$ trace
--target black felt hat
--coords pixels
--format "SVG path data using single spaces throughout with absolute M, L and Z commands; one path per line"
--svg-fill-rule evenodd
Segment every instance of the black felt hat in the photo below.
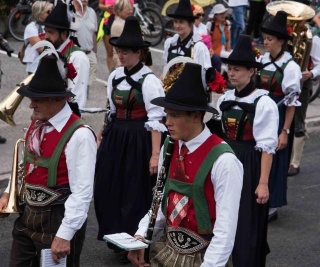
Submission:
M 261 27 L 261 32 L 269 34 L 277 37 L 281 39 L 284 39 L 289 40 L 293 38 L 288 34 L 287 27 L 287 13 L 284 11 L 278 11 L 271 21 L 270 22 L 266 27 Z
M 66 91 L 65 83 L 59 71 L 57 64 L 57 57 L 49 55 L 51 56 L 44 56 L 41 60 L 34 76 L 28 85 L 23 86 L 16 91 L 20 94 L 27 97 L 36 98 L 59 97 L 74 97 L 75 95 L 70 91 Z
M 66 4 L 60 1 L 58 1 L 56 6 L 54 7 L 52 11 L 43 22 L 39 21 L 37 23 L 41 25 L 47 26 L 52 28 L 69 30 L 73 32 L 75 32 L 76 31 L 70 28 L 70 23 L 67 12 L 67 8 L 68 8 Z
M 198 18 L 195 16 L 193 16 L 193 11 L 191 5 L 190 0 L 180 0 L 177 8 L 173 14 L 168 14 L 168 16 L 173 18 L 180 19 L 185 19 L 191 21 L 193 21 Z
M 250 36 L 248 35 L 240 35 L 235 47 L 231 54 L 230 54 L 228 58 L 221 58 L 221 61 L 228 64 L 233 65 L 237 65 L 256 68 L 262 68 L 262 64 L 256 61 L 254 51 L 253 53 L 252 46 L 252 41 Z
M 162 107 L 175 110 L 192 111 L 206 111 L 217 114 L 218 112 L 213 108 L 207 104 L 207 99 L 204 87 L 202 81 L 202 69 L 201 65 L 187 62 L 181 73 L 168 92 L 165 97 L 159 97 L 152 100 L 151 103 Z
M 143 40 L 142 35 L 141 29 L 138 21 L 136 17 L 134 16 L 129 16 L 125 21 L 124 29 L 119 37 L 114 37 L 110 38 L 109 43 L 114 46 L 116 47 L 123 48 L 138 48 L 136 49 L 149 47 L 152 43 Z

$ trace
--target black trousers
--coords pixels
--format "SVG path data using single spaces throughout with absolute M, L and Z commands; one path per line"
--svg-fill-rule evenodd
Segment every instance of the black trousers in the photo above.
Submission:
M 250 1 L 250 10 L 249 17 L 247 25 L 246 32 L 247 35 L 251 35 L 253 30 L 253 38 L 259 38 L 260 36 L 260 29 L 263 19 L 266 10 L 266 6 L 264 2 L 265 1 L 260 2 Z
M 51 244 L 55 235 L 59 228 L 63 219 L 65 210 L 64 205 L 56 205 L 44 207 L 34 207 L 26 205 L 24 211 L 15 222 L 12 234 L 13 238 L 10 261 L 10 267 L 21 267 L 30 266 L 35 267 L 40 266 L 40 261 L 41 249 L 51 248 Z M 85 237 L 86 221 L 81 228 L 76 233 L 70 243 L 71 249 L 71 253 L 67 257 L 67 266 L 73 267 L 80 266 L 80 257 Z

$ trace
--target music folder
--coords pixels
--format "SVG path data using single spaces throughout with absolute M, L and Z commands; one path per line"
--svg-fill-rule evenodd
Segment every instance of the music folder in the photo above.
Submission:
M 149 246 L 145 243 L 128 234 L 129 233 L 115 233 L 117 234 L 104 235 L 103 239 L 107 242 L 109 242 L 117 246 L 118 247 L 127 251 L 133 250 L 144 249 L 148 247 Z

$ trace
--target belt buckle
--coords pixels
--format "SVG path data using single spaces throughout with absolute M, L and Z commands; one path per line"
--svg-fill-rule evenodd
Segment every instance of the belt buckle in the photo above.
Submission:
M 191 254 L 196 253 L 201 251 L 209 245 L 209 241 L 208 241 L 196 233 L 186 228 L 182 227 L 172 228 L 174 227 L 168 227 L 167 230 L 167 238 L 171 246 L 178 252 L 182 254 Z
M 25 197 L 27 204 L 31 206 L 42 207 L 52 204 L 56 199 L 58 199 L 61 194 L 47 187 L 40 185 L 38 185 L 26 184 L 26 195 Z

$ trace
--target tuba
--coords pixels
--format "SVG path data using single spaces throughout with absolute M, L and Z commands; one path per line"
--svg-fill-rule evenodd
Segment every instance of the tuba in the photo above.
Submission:
M 307 67 L 309 60 L 312 43 L 312 35 L 307 26 L 303 21 L 309 20 L 315 16 L 315 11 L 310 7 L 304 4 L 298 2 L 292 1 L 273 1 L 266 6 L 266 10 L 271 14 L 274 15 L 280 10 L 284 11 L 288 14 L 287 19 L 287 26 L 292 29 L 292 41 L 289 42 L 289 45 L 292 46 L 292 53 L 294 61 L 301 67 L 301 71 L 305 71 Z
M 14 150 L 12 168 L 12 173 L 10 182 L 9 195 L 8 203 L 6 208 L 0 211 L 0 215 L 2 213 L 12 214 L 13 213 L 17 213 L 21 212 L 19 205 L 22 202 L 24 202 L 25 182 L 24 172 L 24 168 L 22 162 L 19 162 L 19 148 L 21 145 L 24 152 L 25 140 L 23 139 L 18 139 L 15 145 Z
M 23 86 L 29 84 L 34 75 L 35 74 L 31 74 L 26 78 L 12 90 L 8 96 L 3 99 L 0 103 L 0 119 L 12 126 L 15 126 L 15 121 L 14 123 L 13 117 L 14 113 L 21 102 L 23 98 L 23 96 L 19 95 L 17 92 L 18 89 Z

